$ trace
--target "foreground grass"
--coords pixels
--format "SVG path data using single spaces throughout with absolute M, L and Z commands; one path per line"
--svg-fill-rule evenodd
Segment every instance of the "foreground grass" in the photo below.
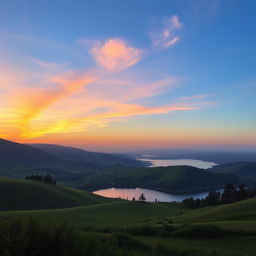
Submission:
M 161 244 L 171 249 L 177 250 L 182 248 L 185 251 L 190 251 L 194 250 L 202 252 L 202 254 L 210 255 L 233 256 L 255 256 L 256 246 L 256 236 L 226 236 L 228 237 L 214 238 L 215 239 L 209 238 L 202 238 L 198 239 L 188 238 L 170 238 L 148 237 L 139 237 L 139 240 L 144 243 L 150 245 L 157 245 Z
M 204 256 L 255 256 L 256 246 L 256 198 L 245 200 L 231 204 L 202 208 L 193 210 L 185 208 L 182 204 L 172 203 L 146 203 L 104 198 L 86 192 L 53 185 L 21 180 L 11 180 L 0 177 L 0 197 L 1 207 L 22 207 L 31 207 L 38 210 L 22 210 L 0 211 L 0 249 L 5 248 L 5 255 L 0 250 L 0 255 L 26 256 L 31 255 L 63 255 L 67 256 L 90 255 L 121 255 L 141 255 Z M 33 220 L 26 228 L 19 226 L 19 219 L 29 222 Z M 39 254 L 33 254 L 37 248 L 31 246 L 31 241 L 37 243 L 41 250 Z M 63 209 L 39 209 L 35 207 L 51 208 L 56 204 L 59 208 L 63 203 Z M 68 244 L 71 240 L 71 247 L 62 247 L 63 243 Z M 61 226 L 62 223 L 67 223 L 71 227 Z M 49 254 L 52 249 L 56 250 Z M 12 224 L 5 226 L 8 222 Z
M 174 227 L 171 225 L 167 226 L 165 225 L 157 227 L 145 225 L 140 227 L 129 227 L 121 229 L 114 229 L 106 231 L 96 231 L 96 229 L 80 229 L 67 225 L 62 225 L 51 222 L 43 223 L 39 221 L 19 219 L 13 220 L 0 220 L 0 254 L 5 256 L 9 255 L 14 256 L 42 256 L 46 255 L 51 256 L 83 256 L 87 255 L 102 256 L 143 256 L 210 256 L 254 256 L 256 245 L 256 236 L 241 235 L 235 237 L 233 232 L 227 232 L 211 225 L 195 226 L 191 225 L 187 226 L 182 225 Z M 145 236 L 141 236 L 140 233 L 145 231 Z

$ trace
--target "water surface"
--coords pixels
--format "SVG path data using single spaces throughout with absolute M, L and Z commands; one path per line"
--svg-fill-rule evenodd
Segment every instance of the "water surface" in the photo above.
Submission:
M 188 159 L 153 159 L 145 158 L 143 159 L 139 159 L 137 160 L 147 161 L 151 163 L 152 164 L 148 167 L 170 166 L 175 166 L 182 165 L 191 166 L 203 169 L 207 169 L 217 165 L 216 163 L 203 161 L 202 160 Z
M 207 192 L 188 194 L 179 195 L 175 194 L 171 194 L 148 189 L 140 188 L 131 189 L 115 188 L 107 188 L 109 189 L 104 189 L 95 191 L 92 193 L 106 197 L 115 198 L 120 198 L 129 200 L 133 200 L 132 199 L 134 196 L 137 201 L 142 192 L 146 196 L 146 201 L 150 202 L 154 202 L 156 198 L 158 201 L 165 202 L 174 202 L 172 201 L 180 202 L 187 198 L 192 197 L 195 199 L 200 199 L 205 198 L 208 194 L 208 192 Z

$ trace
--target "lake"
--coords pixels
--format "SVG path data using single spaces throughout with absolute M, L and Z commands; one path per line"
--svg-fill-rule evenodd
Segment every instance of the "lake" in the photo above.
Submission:
M 92 193 L 106 197 L 115 198 L 119 198 L 131 200 L 134 196 L 137 201 L 141 193 L 145 193 L 146 201 L 153 202 L 157 199 L 162 202 L 170 202 L 175 201 L 180 202 L 187 198 L 192 197 L 195 199 L 200 199 L 205 197 L 208 195 L 208 191 L 206 192 L 190 194 L 176 195 L 178 194 L 171 194 L 148 189 L 140 188 L 131 189 L 127 188 L 126 189 L 122 188 L 109 188 L 95 191 Z M 139 160 L 151 162 L 151 167 L 164 166 L 172 166 L 185 165 L 192 166 L 203 169 L 207 169 L 212 167 L 218 164 L 211 162 L 207 162 L 199 160 L 189 159 L 144 159 L 137 159 Z
M 217 165 L 216 163 L 203 161 L 202 160 L 188 159 L 152 159 L 145 158 L 141 159 L 137 159 L 139 160 L 151 162 L 151 164 L 149 167 L 168 166 L 173 166 L 184 165 L 191 166 L 203 169 L 207 169 Z
M 140 188 L 131 189 L 115 188 L 107 188 L 109 189 L 104 189 L 95 191 L 92 193 L 106 197 L 115 198 L 119 198 L 131 200 L 134 196 L 137 201 L 139 197 L 142 192 L 145 196 L 146 197 L 146 201 L 150 202 L 154 202 L 155 200 L 156 199 L 162 202 L 170 202 L 175 201 L 180 202 L 187 198 L 192 197 L 195 199 L 200 199 L 206 197 L 208 194 L 208 192 L 197 193 L 191 194 L 182 194 L 184 195 L 171 194 L 148 189 Z

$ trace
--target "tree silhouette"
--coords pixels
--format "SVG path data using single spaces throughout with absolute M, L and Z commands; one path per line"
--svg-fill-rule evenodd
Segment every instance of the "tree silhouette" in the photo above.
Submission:
M 146 198 L 144 194 L 142 192 L 139 197 L 139 201 L 143 202 L 146 201 Z
M 207 194 L 209 195 L 203 200 L 204 206 L 209 206 L 218 205 L 220 202 L 221 196 L 220 192 L 211 191 Z
M 233 184 L 229 183 L 225 185 L 224 190 L 222 194 L 221 201 L 223 203 L 231 203 L 237 201 L 236 199 L 237 193 L 236 187 Z

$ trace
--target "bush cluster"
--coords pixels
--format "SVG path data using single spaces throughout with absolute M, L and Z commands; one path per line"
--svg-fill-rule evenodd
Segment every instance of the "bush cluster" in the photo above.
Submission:
M 31 176 L 27 175 L 25 178 L 25 179 L 37 181 L 48 183 L 56 185 L 56 181 L 52 176 L 48 174 L 44 176 L 45 175 L 40 175 L 36 174 L 38 175 L 29 175 Z
M 182 202 L 186 207 L 191 208 L 197 208 L 211 206 L 231 203 L 243 200 L 254 197 L 256 196 L 256 191 L 247 189 L 244 184 L 239 185 L 239 186 L 238 190 L 233 184 L 229 183 L 230 184 L 226 184 L 222 193 L 213 191 L 210 191 L 206 197 L 202 199 L 198 199 L 188 198 L 184 200 Z

